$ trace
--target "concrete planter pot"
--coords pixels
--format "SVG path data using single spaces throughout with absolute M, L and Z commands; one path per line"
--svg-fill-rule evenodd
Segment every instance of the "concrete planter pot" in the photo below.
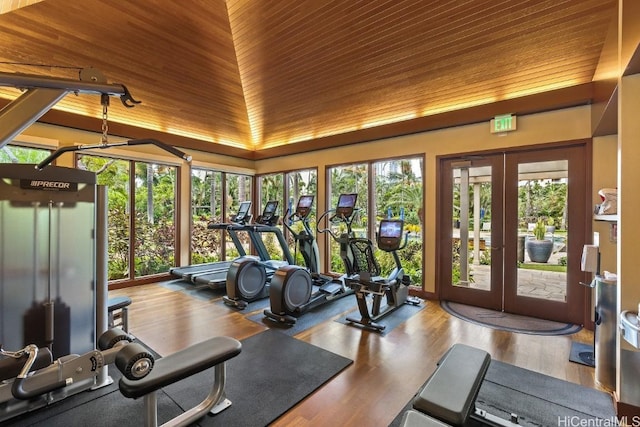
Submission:
M 526 241 L 526 247 L 527 253 L 531 261 L 541 263 L 547 263 L 552 253 L 553 249 L 553 242 L 550 240 L 540 240 L 530 239 Z

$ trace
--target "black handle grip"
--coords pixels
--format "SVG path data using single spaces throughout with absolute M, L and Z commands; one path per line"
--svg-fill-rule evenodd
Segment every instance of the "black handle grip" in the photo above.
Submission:
M 17 377 L 14 381 L 12 387 L 12 394 L 16 399 L 25 400 L 29 400 L 46 393 L 62 388 L 66 386 L 66 382 L 67 381 L 63 380 L 34 389 L 28 391 L 23 388 L 26 378 Z

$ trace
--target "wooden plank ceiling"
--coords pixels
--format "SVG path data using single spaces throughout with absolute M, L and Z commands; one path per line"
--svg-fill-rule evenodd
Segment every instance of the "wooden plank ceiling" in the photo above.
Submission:
M 429 118 L 447 111 L 464 111 L 477 105 L 489 105 L 529 95 L 581 87 L 591 83 L 616 9 L 617 0 L 274 0 L 190 0 L 183 2 L 164 0 L 117 1 L 103 0 L 46 0 L 38 2 L 15 2 L 0 17 L 0 71 L 77 78 L 77 69 L 95 66 L 112 83 L 123 83 L 142 104 L 130 110 L 113 101 L 109 110 L 110 128 L 125 137 L 143 137 L 146 131 L 176 145 L 253 158 L 316 148 L 336 137 L 340 144 L 361 141 L 370 129 Z M 47 120 L 99 131 L 100 103 L 94 95 L 67 96 L 55 109 L 94 119 L 82 121 L 72 114 L 56 114 Z M 0 88 L 4 104 L 19 94 L 14 88 Z M 566 104 L 588 102 L 582 91 Z M 536 109 L 555 108 L 551 96 L 548 103 Z

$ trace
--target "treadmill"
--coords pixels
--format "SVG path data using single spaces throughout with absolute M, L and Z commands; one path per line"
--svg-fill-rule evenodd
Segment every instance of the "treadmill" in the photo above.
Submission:
M 220 273 L 224 272 L 225 275 L 232 262 L 233 261 L 218 261 L 216 262 L 202 263 L 179 267 L 171 267 L 168 272 L 176 277 L 186 281 L 193 282 L 195 276 L 210 273 Z M 240 255 L 244 256 L 246 253 L 236 233 L 235 227 L 242 226 L 249 222 L 252 216 L 250 215 L 251 201 L 245 201 L 241 203 L 237 213 L 231 219 L 231 223 L 213 223 L 208 225 L 208 229 L 221 229 L 227 231 Z
M 285 265 L 293 260 L 281 230 L 276 225 L 279 217 L 275 215 L 278 205 L 278 201 L 268 201 L 261 215 L 257 218 L 255 223 L 233 223 L 226 229 L 231 235 L 235 235 L 239 231 L 247 232 L 258 255 L 257 259 L 275 266 L 274 270 L 281 265 Z M 207 286 L 213 289 L 226 287 L 228 266 L 224 271 L 220 270 L 205 272 L 201 274 L 192 275 L 191 280 L 194 284 Z M 260 235 L 260 233 L 270 232 L 274 233 L 283 249 L 286 261 L 277 261 L 271 260 L 270 255 L 267 250 Z M 241 257 L 246 255 L 241 253 Z

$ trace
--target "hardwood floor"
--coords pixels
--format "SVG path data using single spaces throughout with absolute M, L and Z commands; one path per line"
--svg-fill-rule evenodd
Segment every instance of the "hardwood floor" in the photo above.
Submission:
M 387 426 L 395 417 L 432 372 L 439 357 L 454 343 L 461 342 L 484 349 L 495 359 L 585 386 L 596 388 L 593 368 L 570 362 L 568 358 L 572 341 L 591 342 L 594 338 L 590 331 L 583 330 L 574 335 L 553 337 L 518 334 L 485 328 L 453 317 L 440 308 L 437 301 L 426 301 L 427 307 L 385 336 L 367 332 L 332 321 L 328 321 L 297 335 L 296 338 L 354 360 L 355 363 L 274 422 L 272 426 Z M 198 297 L 153 284 L 109 291 L 109 297 L 124 295 L 131 297 L 133 302 L 129 308 L 129 331 L 163 356 L 213 336 L 230 336 L 240 340 L 263 331 L 267 327 L 246 319 L 246 314 L 234 311 L 219 303 L 219 293 L 200 291 Z

